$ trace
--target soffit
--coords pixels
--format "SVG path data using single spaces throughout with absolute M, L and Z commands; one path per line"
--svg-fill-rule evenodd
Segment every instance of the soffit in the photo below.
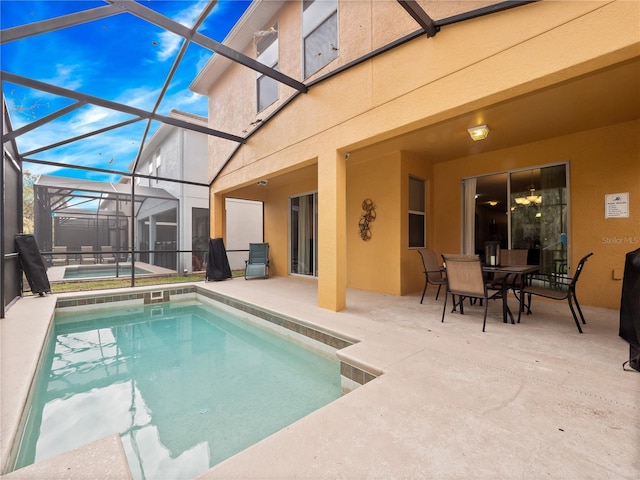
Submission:
M 377 157 L 393 151 L 404 150 L 426 157 L 433 163 L 443 162 L 537 141 L 633 120 L 640 118 L 640 60 L 636 59 L 526 95 L 480 109 L 472 110 L 467 114 L 378 143 L 357 150 L 359 158 Z M 488 136 L 484 141 L 475 142 L 470 139 L 466 129 L 480 124 L 487 124 L 491 130 Z
M 275 1 L 265 1 L 257 3 L 252 3 L 247 11 L 226 37 L 223 43 L 237 51 L 244 51 L 247 46 L 253 42 L 255 33 L 263 30 L 285 2 Z M 233 62 L 226 58 L 219 55 L 214 55 L 205 65 L 190 85 L 190 89 L 197 93 L 207 96 L 208 92 L 208 88 L 216 82 L 219 78 Z

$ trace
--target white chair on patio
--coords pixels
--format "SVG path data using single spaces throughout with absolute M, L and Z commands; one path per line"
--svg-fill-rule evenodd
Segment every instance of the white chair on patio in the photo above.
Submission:
M 53 246 L 52 266 L 62 266 L 67 265 L 67 256 L 66 254 L 67 250 L 67 246 Z
M 102 246 L 101 247 L 101 259 L 102 263 L 115 263 L 116 259 L 113 253 L 113 247 L 109 245 L 104 245 Z
M 93 247 L 91 246 L 81 246 L 81 252 L 82 250 L 81 259 L 81 264 L 95 264 L 97 263 L 96 258 L 93 254 Z

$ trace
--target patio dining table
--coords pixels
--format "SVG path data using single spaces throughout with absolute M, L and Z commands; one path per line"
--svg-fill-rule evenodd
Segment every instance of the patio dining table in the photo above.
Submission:
M 519 276 L 520 282 L 520 290 L 524 287 L 526 276 L 537 271 L 540 267 L 536 265 L 505 265 L 501 266 L 491 265 L 483 265 L 482 268 L 483 272 L 493 275 L 497 273 L 503 274 L 501 285 L 501 290 L 503 317 L 503 322 L 507 324 L 507 318 L 511 318 L 511 323 L 515 325 L 514 317 L 507 303 L 507 296 L 510 285 L 510 279 L 514 276 Z

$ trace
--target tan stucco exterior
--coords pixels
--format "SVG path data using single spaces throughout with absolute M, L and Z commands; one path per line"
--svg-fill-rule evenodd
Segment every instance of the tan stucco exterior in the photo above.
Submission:
M 287 213 L 289 196 L 317 190 L 319 199 L 319 242 L 318 305 L 337 311 L 346 307 L 346 287 L 400 295 L 420 290 L 424 281 L 416 253 L 407 246 L 407 203 L 409 174 L 427 181 L 427 245 L 440 253 L 461 251 L 461 179 L 471 176 L 566 162 L 569 171 L 570 213 L 569 268 L 585 253 L 594 251 L 578 290 L 582 303 L 612 308 L 619 307 L 621 280 L 613 280 L 613 270 L 622 268 L 625 253 L 640 247 L 640 123 L 638 111 L 629 114 L 624 104 L 637 105 L 640 49 L 640 4 L 636 1 L 596 2 L 542 2 L 444 27 L 434 38 L 419 37 L 323 81 L 292 101 L 250 137 L 231 158 L 235 146 L 215 138 L 210 141 L 210 175 L 217 175 L 212 185 L 212 236 L 224 235 L 221 200 L 225 195 L 265 201 L 265 241 L 270 242 L 275 275 L 287 275 Z M 339 2 L 340 56 L 318 74 L 323 74 L 354 58 L 348 51 L 352 47 L 356 57 L 414 30 L 416 26 L 395 2 Z M 215 128 L 232 118 L 240 132 L 256 119 L 255 100 L 237 95 L 220 102 L 232 89 L 254 90 L 255 73 L 233 66 L 210 88 L 210 125 Z M 299 2 L 288 2 L 270 22 L 278 21 L 281 71 L 300 79 Z M 590 111 L 594 82 L 603 73 L 619 71 L 631 72 L 631 94 Z M 604 219 L 604 195 L 629 191 L 630 217 L 621 219 Z M 365 197 L 374 201 L 377 214 L 370 241 L 364 242 L 358 237 L 358 220 Z M 465 128 L 485 121 L 493 128 L 486 145 L 472 145 Z M 439 12 L 447 7 L 458 12 L 478 7 L 478 2 L 420 2 L 427 12 Z M 557 107 L 567 98 L 562 88 L 585 99 L 564 110 Z M 566 115 L 559 124 L 545 121 L 546 112 L 554 111 L 553 116 Z M 290 87 L 280 87 L 281 101 L 291 92 Z M 393 39 L 381 24 L 392 24 Z M 255 186 L 260 179 L 269 179 L 267 187 Z

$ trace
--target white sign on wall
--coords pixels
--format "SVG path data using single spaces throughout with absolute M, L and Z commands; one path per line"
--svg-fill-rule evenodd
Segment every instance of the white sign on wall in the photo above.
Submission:
M 629 192 L 624 193 L 606 194 L 605 197 L 605 218 L 629 218 Z

